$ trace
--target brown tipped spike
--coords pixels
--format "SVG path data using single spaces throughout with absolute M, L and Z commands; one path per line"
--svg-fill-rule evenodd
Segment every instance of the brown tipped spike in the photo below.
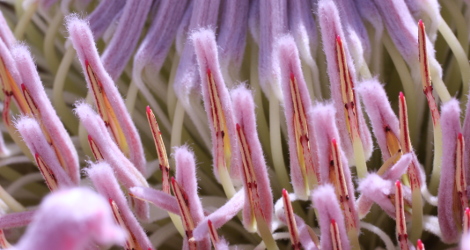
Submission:
M 419 29 L 418 36 L 419 56 L 421 75 L 422 83 L 423 87 L 423 91 L 427 99 L 428 105 L 430 109 L 433 123 L 434 125 L 439 124 L 440 116 L 436 102 L 432 93 L 433 91 L 432 83 L 429 68 L 429 64 L 426 46 L 426 36 L 424 23 L 420 19 L 418 25 Z
M 351 208 L 349 201 L 350 197 L 346 182 L 340 154 L 339 147 L 336 140 L 332 138 L 331 147 L 331 161 L 333 164 L 333 169 L 330 168 L 330 181 L 334 186 L 336 195 L 345 216 L 345 222 L 347 231 L 350 231 L 352 229 L 357 229 L 357 225 L 354 213 L 355 208 Z
M 215 158 L 217 163 L 217 167 L 225 167 L 230 170 L 231 147 L 230 144 L 230 139 L 228 135 L 228 130 L 227 128 L 225 115 L 222 106 L 218 92 L 217 86 L 213 77 L 210 69 L 207 69 L 207 76 L 209 96 L 210 102 L 212 123 L 213 123 L 215 133 L 217 138 L 215 144 L 217 145 L 217 149 Z
M 469 233 L 470 231 L 470 208 L 468 207 L 466 207 L 465 210 L 463 217 L 463 233 L 464 235 Z
M 344 49 L 342 40 L 338 35 L 336 38 L 336 43 L 337 59 L 339 67 L 339 73 L 341 81 L 341 93 L 344 106 L 344 112 L 346 119 L 346 121 L 351 140 L 360 139 L 359 127 L 357 113 L 357 107 L 354 88 L 354 83 L 349 72 L 349 67 L 347 63 L 346 55 Z
M 160 170 L 162 171 L 162 188 L 164 192 L 170 194 L 170 190 L 169 179 L 170 168 L 169 164 L 166 150 L 156 118 L 152 110 L 147 105 L 146 111 L 147 119 L 149 123 L 154 141 L 159 161 Z
M 134 234 L 130 231 L 127 225 L 121 215 L 120 210 L 118 206 L 114 200 L 110 199 L 109 198 L 109 203 L 111 207 L 116 223 L 122 227 L 127 233 L 128 237 L 127 237 L 125 245 L 126 249 L 138 250 L 142 250 L 136 239 Z
M 88 142 L 94 156 L 97 161 L 105 160 L 100 150 L 96 144 L 93 139 L 89 134 L 88 137 Z
M 45 163 L 40 155 L 36 153 L 35 156 L 35 160 L 38 167 L 46 182 L 46 184 L 51 191 L 57 190 L 58 186 L 58 183 L 56 178 L 54 174 L 48 165 Z
M 408 237 L 407 233 L 404 206 L 403 193 L 402 186 L 400 181 L 396 181 L 395 186 L 396 190 L 395 197 L 396 219 L 396 228 L 397 238 L 399 243 L 400 249 L 404 250 L 408 250 L 409 249 L 408 244 Z
M 90 64 L 86 60 L 86 75 L 89 80 L 95 100 L 96 105 L 100 115 L 103 120 L 110 131 L 111 134 L 116 143 L 124 154 L 129 157 L 129 148 L 121 127 L 118 121 L 115 113 L 112 107 L 101 83 Z
M 11 247 L 11 245 L 7 240 L 5 236 L 4 232 L 1 228 L 0 230 L 0 248 L 3 249 L 7 249 Z
M 417 250 L 425 250 L 425 247 L 420 238 L 419 240 L 418 238 L 417 243 Z
M 462 213 L 463 215 L 463 211 L 468 207 L 467 188 L 466 180 L 465 176 L 466 176 L 465 170 L 464 159 L 465 146 L 464 139 L 462 133 L 459 133 L 457 140 L 456 157 L 456 165 L 455 180 L 456 190 L 460 201 L 461 209 Z
M 403 153 L 410 153 L 412 150 L 411 142 L 409 133 L 408 116 L 406 101 L 405 95 L 401 92 L 400 91 L 399 98 L 399 113 L 400 135 L 400 142 Z
M 171 179 L 171 186 L 174 194 L 177 200 L 180 211 L 181 218 L 183 222 L 183 226 L 186 234 L 186 237 L 188 241 L 189 248 L 192 250 L 196 250 L 197 248 L 197 242 L 193 240 L 193 231 L 195 226 L 194 223 L 192 216 L 190 212 L 188 201 L 186 197 L 186 195 L 184 191 L 177 182 L 175 178 L 173 176 Z
M 305 185 L 309 190 L 314 188 L 317 184 L 320 178 L 320 174 L 317 166 L 315 165 L 311 151 L 310 139 L 309 134 L 309 130 L 307 120 L 306 107 L 303 105 L 299 91 L 296 78 L 292 72 L 290 78 L 290 92 L 292 101 L 293 113 L 292 122 L 294 126 L 295 141 L 297 146 L 297 156 L 304 179 Z
M 295 250 L 299 250 L 301 249 L 301 245 L 298 232 L 297 225 L 295 219 L 293 210 L 289 196 L 287 190 L 283 189 L 282 191 L 282 195 L 284 207 L 284 211 L 290 236 L 290 238 L 292 245 L 292 249 Z
M 340 236 L 338 225 L 334 219 L 332 219 L 331 222 L 330 227 L 330 231 L 332 243 L 332 249 L 335 250 L 342 250 L 342 248 Z
M 210 220 L 208 220 L 208 226 L 211 239 L 213 243 L 214 249 L 216 245 L 219 241 L 219 237 L 217 232 L 213 225 L 212 221 Z

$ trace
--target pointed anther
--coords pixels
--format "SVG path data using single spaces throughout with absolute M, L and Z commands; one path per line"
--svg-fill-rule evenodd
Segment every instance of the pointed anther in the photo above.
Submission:
M 397 238 L 399 243 L 400 249 L 404 250 L 408 250 L 408 238 L 406 226 L 405 212 L 404 207 L 404 202 L 402 185 L 400 181 L 396 181 L 395 186 L 395 198 L 396 220 L 396 230 Z
M 290 236 L 292 247 L 293 250 L 300 250 L 302 247 L 300 242 L 298 230 L 294 215 L 293 209 L 292 206 L 287 190 L 283 189 L 282 191 L 282 195 L 284 207 L 284 211 Z
M 197 249 L 197 245 L 196 241 L 192 240 L 193 238 L 193 231 L 195 227 L 194 221 L 190 211 L 188 198 L 184 190 L 180 186 L 173 176 L 171 179 L 171 186 L 174 194 L 177 200 L 180 211 L 180 214 L 182 219 L 183 225 L 186 235 L 186 240 L 188 241 L 189 249 L 193 250 Z
M 170 172 L 170 168 L 167 155 L 166 149 L 164 144 L 159 126 L 155 116 L 152 110 L 148 105 L 146 111 L 147 118 L 150 126 L 155 145 L 158 157 L 160 169 L 162 172 L 162 187 L 163 191 L 169 194 L 170 192 L 169 176 Z

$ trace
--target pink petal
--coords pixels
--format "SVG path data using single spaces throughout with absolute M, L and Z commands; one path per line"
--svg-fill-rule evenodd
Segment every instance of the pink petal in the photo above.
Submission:
M 330 225 L 332 220 L 336 221 L 338 225 L 340 237 L 340 241 L 342 249 L 345 250 L 350 249 L 348 237 L 346 233 L 346 229 L 343 215 L 337 200 L 331 197 L 335 197 L 335 192 L 333 187 L 329 184 L 324 185 L 320 186 L 313 191 L 311 199 L 312 199 L 313 206 L 317 209 L 319 217 L 319 222 L 321 233 L 321 249 L 333 249 L 332 240 L 330 232 Z
M 230 177 L 238 182 L 241 178 L 241 169 L 238 154 L 234 153 L 238 146 L 238 142 L 236 134 L 232 105 L 228 90 L 223 79 L 218 61 L 217 46 L 214 32 L 209 29 L 202 29 L 195 32 L 190 36 L 193 42 L 197 60 L 199 67 L 199 74 L 201 81 L 201 86 L 204 105 L 209 121 L 211 131 L 213 148 L 212 148 L 214 163 L 213 171 L 215 176 L 219 178 L 218 168 L 223 166 L 217 166 L 217 157 L 223 157 L 218 154 L 218 145 L 220 140 L 219 133 L 223 133 L 222 139 L 227 135 L 230 141 L 230 150 L 232 153 L 230 162 L 230 166 L 226 166 L 230 171 Z M 220 117 L 218 112 L 214 117 L 213 115 L 214 109 L 218 109 L 219 103 L 210 100 L 218 98 L 220 104 L 221 112 L 224 117 Z M 216 122 L 225 123 L 227 130 L 219 124 Z M 215 130 L 219 127 L 219 131 Z
M 251 159 L 246 159 L 252 162 L 253 169 L 257 185 L 257 193 L 261 210 L 268 225 L 271 225 L 273 209 L 273 199 L 265 160 L 263 155 L 264 155 L 256 128 L 255 106 L 252 94 L 252 92 L 242 85 L 240 85 L 231 91 L 231 96 L 233 103 L 235 120 L 243 130 L 249 150 L 251 154 Z M 246 228 L 252 220 L 252 210 L 250 207 L 250 203 L 246 199 L 243 215 L 243 221 Z M 247 191 L 247 185 L 245 185 L 245 191 Z M 244 194 L 248 197 L 248 193 Z
M 337 139 L 341 139 L 343 149 L 351 163 L 354 158 L 353 154 L 352 143 L 350 139 L 346 123 L 346 119 L 343 111 L 344 107 L 341 92 L 341 82 L 339 72 L 339 65 L 337 61 L 336 44 L 336 40 L 338 36 L 342 38 L 345 37 L 339 16 L 338 10 L 336 6 L 332 1 L 326 0 L 321 0 L 318 4 L 318 9 L 319 21 L 321 29 L 322 38 L 322 42 L 327 61 L 328 74 L 330 81 L 330 86 L 331 94 L 336 110 L 341 111 L 336 113 L 336 121 L 340 135 Z M 366 124 L 359 104 L 357 95 L 355 95 L 355 102 L 357 109 L 357 115 L 359 127 L 359 131 L 364 149 L 365 153 L 366 159 L 370 157 L 372 150 L 372 143 L 369 131 Z M 353 82 L 357 82 L 356 76 L 352 59 L 349 52 L 348 47 L 345 41 L 343 41 L 347 64 L 349 69 L 350 76 Z
M 182 101 L 186 100 L 188 95 L 193 94 L 199 90 L 199 84 L 200 82 L 193 43 L 189 42 L 186 42 L 180 59 L 180 63 L 177 70 L 174 85 L 175 92 L 180 100 Z M 217 27 L 218 12 L 220 4 L 220 0 L 198 0 L 193 3 L 191 18 L 189 24 L 188 31 L 192 31 L 200 28 L 211 27 Z
M 70 137 L 47 96 L 33 60 L 29 51 L 24 45 L 15 45 L 12 50 L 12 54 L 17 64 L 17 68 L 21 68 L 20 73 L 22 81 L 33 102 L 33 103 L 39 111 L 39 115 L 36 117 L 40 122 L 45 130 L 47 130 L 48 134 L 46 138 L 50 136 L 51 142 L 57 153 L 58 157 L 62 158 L 64 166 L 73 183 L 78 184 L 80 181 L 78 155 Z M 28 104 L 31 108 L 31 103 Z
M 113 81 L 104 68 L 100 60 L 95 46 L 90 28 L 85 21 L 81 20 L 76 16 L 72 15 L 67 18 L 67 27 L 73 44 L 85 74 L 89 89 L 92 90 L 92 83 L 90 82 L 89 67 L 92 69 L 94 75 L 100 82 L 102 88 L 101 90 L 108 98 L 111 107 L 121 128 L 125 138 L 125 140 L 129 148 L 129 157 L 139 171 L 144 174 L 146 173 L 145 157 L 144 156 L 143 149 L 140 137 L 121 96 L 120 95 Z
M 398 140 L 400 135 L 399 130 L 399 121 L 392 109 L 386 93 L 382 85 L 378 81 L 377 79 L 372 79 L 362 82 L 357 88 L 357 92 L 361 95 L 361 99 L 365 107 L 372 126 L 374 135 L 381 150 L 383 159 L 385 161 L 391 157 L 387 144 L 387 133 L 391 133 Z
M 82 103 L 77 103 L 74 111 L 97 146 L 105 160 L 113 169 L 119 182 L 128 189 L 135 186 L 143 186 L 148 187 L 148 184 L 145 178 L 123 154 L 118 147 L 113 141 L 106 128 L 104 123 L 98 114 L 92 110 L 92 109 L 88 104 Z M 140 219 L 146 220 L 149 216 L 148 205 L 144 201 L 135 200 L 136 211 Z
M 51 249 L 67 249 L 74 250 L 83 249 L 91 243 L 95 242 L 102 245 L 119 244 L 124 243 L 125 235 L 122 229 L 118 227 L 113 220 L 113 216 L 110 208 L 105 199 L 88 189 L 84 188 L 73 188 L 75 189 L 64 190 L 53 193 L 46 197 L 35 214 L 32 222 L 23 236 L 15 248 L 23 250 L 36 249 L 40 250 Z
M 30 150 L 33 156 L 37 154 L 40 156 L 51 170 L 60 188 L 73 186 L 78 185 L 79 181 L 77 182 L 73 182 L 70 177 L 61 166 L 53 148 L 49 144 L 44 136 L 39 124 L 35 119 L 24 116 L 16 121 L 16 127 L 21 135 L 24 141 Z
M 290 154 L 290 166 L 292 183 L 296 194 L 305 199 L 309 196 L 308 191 L 316 186 L 311 179 L 316 178 L 318 183 L 322 179 L 319 174 L 317 148 L 314 130 L 312 122 L 313 116 L 310 111 L 311 105 L 311 99 L 303 75 L 299 55 L 296 44 L 292 36 L 287 35 L 278 39 L 278 45 L 277 50 L 279 53 L 279 58 L 281 77 L 280 81 L 283 94 L 284 104 L 284 111 L 287 123 L 289 152 Z M 305 148 L 301 156 L 298 150 L 298 143 L 302 144 L 302 140 L 309 142 L 309 146 Z M 303 157 L 305 162 L 304 166 L 300 166 L 299 157 Z M 299 131 L 296 131 L 296 120 L 300 125 Z M 308 188 L 304 185 L 308 182 Z M 302 168 L 306 169 L 304 174 Z
M 442 146 L 443 150 L 442 163 L 442 168 L 440 182 L 438 192 L 438 212 L 439 224 L 442 234 L 442 241 L 446 243 L 452 243 L 457 241 L 460 237 L 460 233 L 456 223 L 460 223 L 454 220 L 454 215 L 455 211 L 454 206 L 454 192 L 456 164 L 456 153 L 457 137 L 460 132 L 460 110 L 458 100 L 452 99 L 443 105 L 441 111 L 441 124 L 443 137 L 442 138 Z

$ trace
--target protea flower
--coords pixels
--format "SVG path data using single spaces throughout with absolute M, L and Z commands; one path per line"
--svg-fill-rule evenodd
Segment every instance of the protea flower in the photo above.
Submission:
M 470 248 L 470 216 L 468 184 L 470 180 L 470 105 L 468 99 L 470 81 L 468 11 L 470 2 L 454 0 L 298 0 L 181 0 L 23 1 L 3 1 L 0 5 L 0 78 L 3 105 L 0 147 L 0 249 L 93 249 L 113 246 L 128 249 L 385 249 Z

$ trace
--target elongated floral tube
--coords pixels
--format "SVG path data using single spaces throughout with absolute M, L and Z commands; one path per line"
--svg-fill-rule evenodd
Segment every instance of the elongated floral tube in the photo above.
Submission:
M 374 173 L 370 173 L 365 179 L 360 181 L 359 188 L 363 196 L 379 205 L 382 210 L 394 220 L 396 216 L 395 211 L 395 202 L 393 198 L 395 194 L 395 189 L 394 182 L 397 180 L 386 179 Z M 404 192 L 405 201 L 409 206 L 411 203 L 411 195 L 410 190 L 408 187 Z M 409 212 L 405 216 L 410 217 Z
M 201 29 L 192 34 L 191 39 L 193 42 L 199 68 L 199 73 L 201 81 L 201 86 L 204 105 L 209 121 L 211 131 L 214 174 L 220 182 L 223 182 L 220 175 L 223 167 L 229 170 L 231 179 L 235 181 L 240 181 L 241 177 L 241 169 L 239 156 L 235 151 L 238 147 L 238 142 L 236 132 L 231 99 L 220 69 L 217 51 L 217 46 L 214 32 L 209 29 Z
M 375 29 L 375 33 L 374 37 L 377 43 L 378 42 L 379 42 L 382 36 L 384 28 L 383 26 L 382 17 L 381 17 L 375 4 L 373 1 L 365 0 L 357 0 L 356 2 L 355 0 L 356 7 L 359 12 L 359 13 L 363 19 L 367 20 L 374 28 Z
M 290 214 L 293 206 L 288 207 L 286 205 L 286 201 L 292 201 L 296 198 L 294 194 L 288 194 L 284 188 L 283 191 L 283 197 L 276 202 L 275 207 L 275 215 L 282 223 L 286 224 L 290 228 L 296 230 L 296 232 L 289 232 L 290 235 L 295 237 L 300 242 L 292 242 L 292 249 L 300 249 L 301 246 L 305 249 L 318 249 L 319 245 L 318 238 L 315 239 L 316 241 L 313 240 L 310 228 L 301 217 L 295 214 Z M 296 236 L 292 235 L 296 233 Z M 315 233 L 313 233 L 315 236 L 316 237 Z M 287 213 L 284 211 L 288 211 Z
M 311 66 L 314 62 L 311 61 L 315 56 L 318 45 L 318 37 L 316 25 L 312 13 L 312 7 L 310 1 L 306 0 L 299 1 L 288 1 L 289 13 L 289 29 L 297 44 L 298 49 L 301 51 L 300 56 L 305 61 Z
M 145 187 L 133 187 L 129 189 L 129 195 L 138 199 L 150 202 L 159 208 L 163 209 L 167 211 L 175 214 L 179 214 L 179 209 L 175 197 L 162 191 L 151 188 Z
M 229 1 L 225 2 L 224 9 L 223 11 L 217 39 L 217 45 L 219 46 L 219 50 L 221 69 L 228 86 L 232 86 L 235 79 L 238 75 L 240 70 L 245 50 L 248 22 L 248 17 L 250 1 L 246 0 L 241 0 L 237 1 Z
M 118 14 L 122 9 L 125 5 L 126 1 L 124 0 L 102 0 L 94 10 L 87 18 L 90 24 L 90 28 L 92 32 L 95 39 L 98 39 L 102 37 L 106 30 L 111 24 Z
M 197 225 L 204 219 L 204 215 L 201 201 L 200 201 L 197 190 L 196 166 L 194 154 L 187 146 L 180 146 L 182 147 L 175 148 L 174 155 L 176 169 L 175 174 L 176 185 L 179 185 L 180 189 L 184 190 L 185 196 L 185 202 L 189 209 L 190 214 L 192 218 L 192 222 Z M 198 242 L 198 246 L 204 248 L 210 246 L 210 241 L 208 236 Z M 173 189 L 174 193 L 176 191 Z
M 13 33 L 9 27 L 2 12 L 0 12 L 0 40 L 3 41 L 8 48 L 11 48 L 16 41 L 16 38 L 15 38 Z
M 199 89 L 200 78 L 199 77 L 194 47 L 193 43 L 186 41 L 184 47 L 175 77 L 174 88 L 179 100 L 185 105 L 189 105 L 187 99 L 190 94 L 195 94 Z M 200 28 L 209 27 L 215 27 L 217 24 L 218 12 L 220 4 L 220 0 L 195 0 L 193 4 L 191 16 L 187 30 L 189 32 Z M 184 108 L 190 108 L 188 106 Z
M 310 111 L 311 103 L 311 99 L 302 72 L 300 60 L 296 44 L 292 36 L 287 35 L 278 39 L 278 48 L 281 77 L 280 81 L 283 94 L 284 104 L 284 113 L 286 118 L 288 134 L 288 141 L 290 157 L 290 164 L 291 178 L 295 193 L 303 199 L 308 199 L 311 190 L 315 188 L 317 184 L 321 182 L 320 172 L 318 162 L 317 148 L 313 122 L 313 115 Z
M 60 164 L 55 151 L 51 146 L 44 135 L 39 124 L 35 119 L 24 116 L 16 121 L 16 127 L 30 150 L 32 155 L 39 155 L 45 164 L 45 170 L 40 165 L 39 167 L 49 186 L 50 185 L 49 181 L 56 182 L 59 188 L 76 186 L 80 183 L 72 180 L 70 175 L 67 174 Z M 47 179 L 52 173 L 52 180 Z
M 119 221 L 117 217 L 121 217 L 123 221 L 123 225 L 129 232 L 128 239 L 131 239 L 139 245 L 141 249 L 154 249 L 147 236 L 129 207 L 125 197 L 116 179 L 112 169 L 106 162 L 100 162 L 95 164 L 91 164 L 89 168 L 85 170 L 87 174 L 92 181 L 97 191 L 111 202 L 108 206 L 112 206 L 114 202 L 118 206 L 119 215 L 115 215 L 115 218 Z
M 133 53 L 138 42 L 150 8 L 153 1 L 149 0 L 141 0 L 137 1 L 126 1 L 126 5 L 124 7 L 122 15 L 120 18 L 118 26 L 109 44 L 103 53 L 101 59 L 104 67 L 111 77 L 113 79 L 117 79 L 123 71 Z
M 334 186 L 336 196 L 341 205 L 345 218 L 345 222 L 351 244 L 357 246 L 359 220 L 355 202 L 354 188 L 349 167 L 348 168 L 347 160 L 342 150 L 342 145 L 340 141 L 336 139 L 339 135 L 334 120 L 335 111 L 332 105 L 327 105 L 319 104 L 312 109 L 313 121 L 317 143 L 319 159 L 319 168 L 322 184 L 330 183 Z
M 277 63 L 278 59 L 274 53 L 274 48 L 277 37 L 286 33 L 288 26 L 287 0 L 259 0 L 259 59 L 259 63 L 258 67 L 260 84 L 264 92 L 268 97 L 272 91 L 277 95 L 280 95 L 280 87 L 277 81 L 278 74 Z
M 357 81 L 354 66 L 347 45 L 344 40 L 342 41 L 345 58 L 343 63 L 339 62 L 337 58 L 337 53 L 336 42 L 338 37 L 345 37 L 343 31 L 336 5 L 332 1 L 323 0 L 318 3 L 319 15 L 319 19 L 322 36 L 322 42 L 327 60 L 328 75 L 330 80 L 330 86 L 331 94 L 336 110 L 336 121 L 341 141 L 343 145 L 343 149 L 348 157 L 350 164 L 354 163 L 353 143 L 349 135 L 346 116 L 339 110 L 345 110 L 345 106 L 342 99 L 340 68 L 340 63 L 343 67 L 347 67 L 349 74 L 349 78 L 353 84 Z M 358 100 L 357 96 L 354 94 L 352 99 L 354 102 L 352 109 L 355 107 L 356 111 L 358 130 L 363 146 L 365 160 L 370 157 L 372 150 L 372 142 L 371 137 L 363 116 Z M 352 91 L 354 92 L 354 86 L 352 86 Z M 348 75 L 343 78 L 347 79 Z
M 26 226 L 30 224 L 30 223 L 33 219 L 36 212 L 36 210 L 29 210 L 31 211 L 27 211 L 11 213 L 0 216 L 0 228 L 3 229 L 13 228 Z
M 442 140 L 443 144 L 442 170 L 438 192 L 438 212 L 439 224 L 442 234 L 442 240 L 447 243 L 455 242 L 460 238 L 461 227 L 463 215 L 464 210 L 461 208 L 459 199 L 456 190 L 460 190 L 456 182 L 456 169 L 457 143 L 458 135 L 460 132 L 460 123 L 459 119 L 460 115 L 460 110 L 458 101 L 453 99 L 442 106 L 441 113 L 441 123 L 443 136 Z
M 47 96 L 34 62 L 28 49 L 22 45 L 16 45 L 12 50 L 12 54 L 17 64 L 17 68 L 21 68 L 20 73 L 22 80 L 23 93 L 32 112 L 40 124 L 45 133 L 45 136 L 56 152 L 57 158 L 75 185 L 80 182 L 79 170 L 78 155 L 70 137 Z
M 381 150 L 383 160 L 385 161 L 395 154 L 401 152 L 401 149 L 399 139 L 400 134 L 399 127 L 399 122 L 397 117 L 393 111 L 383 86 L 379 83 L 377 79 L 371 79 L 363 82 L 356 88 L 361 97 L 362 102 L 364 105 L 371 122 L 374 135 Z
M 111 78 L 104 68 L 99 57 L 93 38 L 91 31 L 87 23 L 73 15 L 68 17 L 67 22 L 67 27 L 72 42 L 76 51 L 87 81 L 89 90 L 93 90 L 95 101 L 101 116 L 107 122 L 116 141 L 125 155 L 128 155 L 131 161 L 142 174 L 146 173 L 145 159 L 139 134 L 125 106 L 124 102 Z
M 243 221 L 245 228 L 250 228 L 255 216 L 255 209 L 260 209 L 266 224 L 270 227 L 272 221 L 273 207 L 273 199 L 265 160 L 263 156 L 263 152 L 256 127 L 255 106 L 252 94 L 253 93 L 244 86 L 242 84 L 231 91 L 231 96 L 233 104 L 235 120 L 237 124 L 238 144 L 241 155 L 240 154 L 243 167 L 243 177 L 245 189 L 245 200 L 243 214 Z M 256 203 L 259 207 L 255 208 Z
M 335 249 L 341 249 L 345 250 L 350 249 L 349 241 L 347 236 L 344 218 L 337 200 L 330 198 L 335 196 L 335 192 L 333 187 L 329 184 L 324 184 L 315 189 L 312 193 L 311 197 L 313 205 L 317 210 L 319 215 L 319 223 L 322 237 L 321 238 L 321 249 L 334 249 L 334 246 L 339 247 Z M 336 223 L 338 228 L 338 232 L 335 237 L 330 234 L 330 226 L 333 220 Z
M 75 112 L 86 129 L 97 148 L 98 152 L 94 152 L 95 156 L 101 155 L 107 163 L 108 162 L 115 172 L 116 176 L 120 183 L 128 189 L 135 186 L 141 186 L 148 187 L 148 184 L 145 178 L 124 155 L 113 141 L 106 129 L 105 125 L 98 114 L 87 104 L 83 103 L 77 103 L 76 105 Z M 148 219 L 148 204 L 142 201 L 136 200 L 135 203 L 135 207 L 138 217 L 144 220 Z
M 155 17 L 145 37 L 137 51 L 134 57 L 132 76 L 133 81 L 147 100 L 154 110 L 159 107 L 142 79 L 142 75 L 145 69 L 158 73 L 160 70 L 167 56 L 171 46 L 175 39 L 177 32 L 178 25 L 181 21 L 185 12 L 185 8 L 187 4 L 186 0 L 173 2 L 171 1 L 163 1 L 159 7 Z M 163 122 L 162 120 L 162 125 L 168 130 L 170 127 L 169 121 Z
M 113 215 L 109 206 L 103 197 L 86 188 L 76 188 L 59 191 L 51 194 L 44 199 L 25 233 L 18 243 L 13 249 L 23 250 L 42 249 L 68 249 L 75 250 L 84 249 L 94 243 L 102 245 L 121 244 L 124 242 L 125 234 L 121 228 L 113 221 Z
M 383 22 L 394 44 L 411 69 L 411 73 L 415 79 L 419 79 L 418 44 L 418 28 L 415 21 L 410 12 L 404 0 L 394 0 L 388 1 L 374 0 L 375 3 L 382 17 Z M 437 75 L 442 76 L 442 68 L 433 55 L 434 55 L 434 48 L 428 38 L 426 36 L 427 44 L 427 53 L 429 56 L 429 62 L 433 68 L 437 70 Z
M 204 218 L 196 227 L 193 232 L 193 235 L 196 241 L 202 240 L 208 236 L 210 229 L 207 222 L 211 221 L 212 226 L 215 230 L 221 227 L 235 216 L 243 207 L 246 202 L 246 196 L 244 190 L 240 190 L 229 200 L 222 206 Z

